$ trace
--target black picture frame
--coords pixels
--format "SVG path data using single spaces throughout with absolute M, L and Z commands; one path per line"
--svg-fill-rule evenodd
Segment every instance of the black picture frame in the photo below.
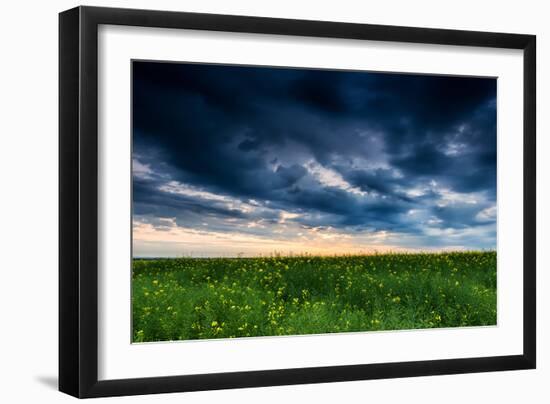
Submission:
M 77 7 L 59 14 L 59 390 L 79 398 L 283 385 L 495 371 L 536 368 L 536 189 L 535 154 L 536 142 L 536 36 L 527 35 L 358 24 L 333 22 L 143 10 L 83 7 Z M 524 143 L 523 170 L 524 191 L 523 278 L 523 355 L 489 357 L 288 369 L 98 381 L 98 372 L 98 84 L 98 28 L 100 24 L 317 37 L 516 49 L 523 50 L 524 71 L 523 110 L 523 139 Z

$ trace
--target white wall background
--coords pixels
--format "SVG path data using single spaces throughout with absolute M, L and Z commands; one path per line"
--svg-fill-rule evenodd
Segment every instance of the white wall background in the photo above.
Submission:
M 0 401 L 7 403 L 64 403 L 73 399 L 56 391 L 57 376 L 57 13 L 80 4 L 73 1 L 42 2 L 29 1 L 3 3 L 0 30 L 0 190 L 0 275 Z M 344 399 L 348 401 L 431 403 L 498 402 L 547 402 L 550 398 L 550 350 L 547 343 L 550 339 L 550 275 L 546 268 L 550 263 L 550 217 L 544 206 L 550 205 L 550 187 L 545 179 L 550 163 L 543 153 L 550 148 L 550 140 L 544 135 L 550 131 L 550 119 L 545 113 L 550 107 L 550 63 L 550 27 L 545 2 L 533 0 L 514 2 L 467 0 L 449 2 L 425 0 L 407 0 L 363 1 L 341 0 L 334 2 L 232 0 L 130 1 L 89 1 L 87 5 L 142 8 L 311 19 L 536 34 L 538 42 L 538 126 L 538 334 L 538 370 L 324 384 L 119 398 L 109 399 L 110 402 L 142 403 L 175 403 L 184 400 L 190 403 L 271 403 L 308 401 L 326 403 Z

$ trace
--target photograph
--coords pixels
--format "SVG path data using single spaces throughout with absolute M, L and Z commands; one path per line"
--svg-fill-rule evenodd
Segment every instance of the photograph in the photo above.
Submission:
M 497 78 L 328 69 L 135 60 L 131 62 L 132 142 L 132 343 L 187 340 L 490 326 L 497 325 Z
M 28 296 L 58 295 L 52 317 L 37 316 L 58 330 L 39 327 L 51 340 L 43 351 L 58 370 L 40 375 L 57 375 L 57 390 L 76 398 L 91 398 L 191 392 L 190 396 L 236 401 L 265 401 L 265 386 L 278 403 L 296 395 L 333 400 L 363 395 L 367 380 L 369 396 L 384 401 L 390 389 L 398 398 L 425 397 L 426 382 L 437 398 L 456 390 L 455 400 L 463 403 L 474 390 L 487 400 L 541 392 L 540 360 L 547 360 L 537 349 L 543 293 L 539 292 L 538 245 L 537 206 L 546 206 L 537 187 L 537 117 L 539 48 L 547 27 L 540 11 L 529 24 L 529 7 L 481 7 L 477 24 L 467 8 L 441 13 L 417 4 L 397 19 L 393 6 L 384 17 L 336 5 L 328 12 L 293 2 L 293 7 L 261 16 L 256 6 L 159 9 L 88 6 L 62 7 L 49 54 L 58 58 L 58 81 L 44 68 L 28 76 L 57 92 L 57 106 L 49 91 L 35 92 L 52 119 L 49 131 L 39 109 L 16 124 L 32 123 L 39 142 L 57 129 L 58 137 L 50 152 L 21 136 L 29 153 L 40 155 L 33 164 L 20 164 L 21 153 L 8 153 L 16 160 L 9 174 L 24 166 L 30 177 L 8 188 L 20 204 L 28 201 L 24 215 L 7 215 L 19 223 L 29 211 L 58 222 L 58 239 L 36 235 L 32 245 L 58 259 L 56 286 L 38 278 Z M 57 215 L 45 215 L 35 196 L 54 188 L 40 180 L 44 159 L 57 153 Z M 20 227 L 28 256 L 30 230 L 53 229 L 38 222 Z M 18 87 L 12 100 L 33 101 Z M 37 274 L 44 275 L 44 253 L 34 254 L 41 259 Z M 458 378 L 467 378 L 468 388 L 455 389 Z M 524 390 L 506 380 L 524 378 Z M 36 339 L 37 332 L 16 332 Z M 31 394 L 44 397 L 45 387 Z

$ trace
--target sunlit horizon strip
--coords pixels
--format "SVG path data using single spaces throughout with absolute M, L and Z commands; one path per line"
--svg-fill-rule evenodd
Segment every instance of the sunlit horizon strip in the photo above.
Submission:
M 135 223 L 133 233 L 133 258 L 176 258 L 180 257 L 201 258 L 219 258 L 291 256 L 333 256 L 370 255 L 390 253 L 417 253 L 459 251 L 471 251 L 460 244 L 441 247 L 405 247 L 389 242 L 393 237 L 400 237 L 401 241 L 405 236 L 383 231 L 356 235 L 337 233 L 330 233 L 318 235 L 316 230 L 309 230 L 307 236 L 312 238 L 278 239 L 245 234 L 201 231 L 193 229 L 186 229 L 175 225 L 164 230 L 160 230 L 149 224 Z

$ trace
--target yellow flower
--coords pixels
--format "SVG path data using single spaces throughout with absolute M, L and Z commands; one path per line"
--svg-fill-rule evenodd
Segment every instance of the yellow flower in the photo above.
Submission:
M 212 321 L 211 326 L 214 327 L 218 326 L 218 322 L 216 321 Z

